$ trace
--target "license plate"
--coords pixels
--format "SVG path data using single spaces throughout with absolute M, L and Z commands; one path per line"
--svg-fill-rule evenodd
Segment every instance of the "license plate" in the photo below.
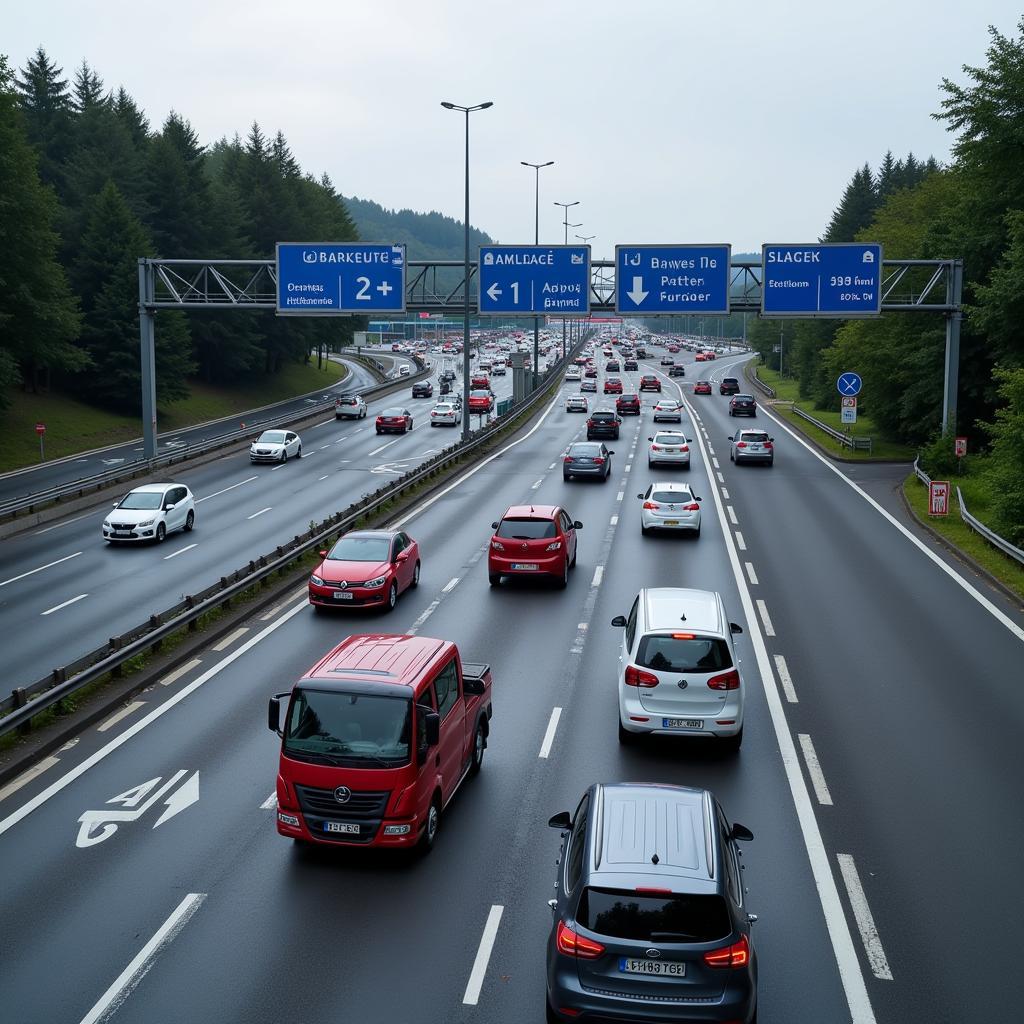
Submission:
M 670 526 L 675 526 L 679 525 L 679 520 L 665 520 L 663 525 Z
M 528 571 L 534 571 L 538 569 L 538 565 L 531 563 L 512 563 L 511 567 L 513 570 Z
M 353 594 L 348 591 L 333 591 L 333 598 L 336 600 L 353 600 Z
M 752 444 L 750 445 L 751 451 L 760 451 L 762 447 L 758 444 Z
M 626 973 L 666 977 L 684 977 L 686 964 L 681 962 L 619 958 L 619 969 L 620 973 Z
M 703 719 L 663 718 L 663 728 L 670 729 L 698 730 L 703 728 Z
M 358 835 L 360 832 L 360 825 L 356 823 L 335 822 L 327 821 L 324 826 L 325 832 L 334 833 L 353 834 Z
M 131 534 L 131 530 L 116 529 L 118 530 L 114 530 L 114 534 L 117 536 L 127 536 Z

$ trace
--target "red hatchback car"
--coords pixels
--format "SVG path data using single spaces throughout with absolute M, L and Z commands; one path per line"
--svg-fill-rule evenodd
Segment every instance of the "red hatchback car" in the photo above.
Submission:
M 421 567 L 418 543 L 403 532 L 381 531 L 353 531 L 341 537 L 329 551 L 320 551 L 322 562 L 313 572 L 308 585 L 309 601 L 316 609 L 325 608 L 382 606 L 389 610 L 393 609 L 401 592 L 419 584 Z
M 662 388 L 661 382 L 658 377 L 651 375 L 645 375 L 640 378 L 639 391 L 650 391 L 661 392 Z
M 694 394 L 705 394 L 709 395 L 712 394 L 712 389 L 710 381 L 695 381 L 694 388 Z
M 571 519 L 565 510 L 557 506 L 524 505 L 510 507 L 499 522 L 491 523 L 495 532 L 488 549 L 488 576 L 491 587 L 499 585 L 503 576 L 528 576 L 547 575 L 555 577 L 559 586 L 564 588 L 568 582 L 568 570 L 576 565 L 577 547 L 576 531 L 582 528 L 582 523 Z
M 413 429 L 413 417 L 409 410 L 397 407 L 382 410 L 376 418 L 375 425 L 377 434 L 392 432 L 405 433 Z
M 620 415 L 631 414 L 639 416 L 641 413 L 641 404 L 639 395 L 635 393 L 627 394 L 624 393 L 616 399 L 616 412 Z
M 610 377 L 605 379 L 603 390 L 605 394 L 613 393 L 622 394 L 623 392 L 623 384 L 620 378 Z

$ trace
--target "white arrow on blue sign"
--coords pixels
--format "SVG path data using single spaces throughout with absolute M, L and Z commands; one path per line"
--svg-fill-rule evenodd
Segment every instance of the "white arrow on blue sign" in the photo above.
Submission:
M 840 395 L 845 396 L 855 396 L 860 393 L 862 386 L 862 380 L 859 374 L 852 372 L 846 372 L 839 376 L 837 380 L 837 389 Z
M 694 314 L 725 315 L 729 313 L 729 297 L 731 246 L 727 244 L 696 244 L 692 245 L 616 245 L 616 262 L 615 312 L 653 315 Z

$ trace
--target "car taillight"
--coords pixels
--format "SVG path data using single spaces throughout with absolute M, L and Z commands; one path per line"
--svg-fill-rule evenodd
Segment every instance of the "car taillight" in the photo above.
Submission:
M 564 463 L 571 463 L 575 460 L 572 456 L 568 455 L 564 457 Z
M 545 549 L 547 551 L 552 551 L 559 550 L 562 546 L 562 542 L 559 540 L 548 544 Z
M 773 443 L 771 442 L 763 442 L 763 446 L 765 450 L 773 450 Z
M 739 448 L 743 448 L 747 447 L 747 443 L 743 441 L 741 441 L 736 443 L 736 447 Z
M 577 957 L 585 959 L 596 959 L 605 952 L 605 947 L 600 943 L 577 934 L 560 920 L 556 934 L 556 943 L 558 951 L 564 955 Z
M 495 539 L 491 541 L 493 550 L 503 551 L 505 550 L 504 545 L 498 540 Z
M 700 509 L 700 505 L 695 502 L 683 505 L 683 510 L 690 511 L 697 511 Z
M 725 673 L 715 676 L 708 680 L 707 686 L 714 690 L 734 690 L 739 688 L 740 682 L 739 673 L 735 668 Z
M 750 959 L 750 948 L 748 938 L 744 935 L 735 943 L 727 947 L 704 953 L 704 960 L 707 966 L 714 968 L 734 968 L 747 966 Z
M 593 459 L 593 463 L 599 465 L 603 465 L 606 460 L 602 457 L 596 457 Z
M 643 688 L 651 688 L 657 686 L 659 682 L 658 677 L 652 673 L 643 671 L 635 666 L 630 665 L 625 669 L 624 680 L 625 685 Z
M 682 445 L 680 449 L 681 451 L 685 452 L 689 452 L 689 449 L 690 450 L 688 445 Z
M 660 504 L 656 502 L 652 501 L 644 501 L 642 508 L 648 510 L 660 510 Z
M 658 452 L 662 450 L 662 448 L 656 444 L 652 444 L 651 447 L 651 451 L 653 451 Z

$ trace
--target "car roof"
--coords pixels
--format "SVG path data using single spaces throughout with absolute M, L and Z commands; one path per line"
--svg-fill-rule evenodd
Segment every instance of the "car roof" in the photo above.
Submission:
M 724 634 L 727 628 L 721 616 L 718 595 L 714 592 L 690 588 L 666 588 L 648 588 L 641 592 L 644 609 L 644 618 L 647 630 L 661 630 L 681 628 L 680 622 L 685 622 L 685 629 Z
M 508 508 L 502 518 L 535 519 L 554 519 L 560 510 L 559 506 L 547 505 L 513 505 Z
M 432 662 L 439 660 L 453 647 L 452 642 L 428 637 L 377 633 L 351 635 L 324 657 L 303 676 L 301 682 L 312 680 L 319 686 L 345 688 L 354 680 L 366 684 L 392 686 L 406 688 L 422 681 Z
M 128 493 L 149 492 L 162 492 L 168 488 L 176 486 L 186 486 L 175 482 L 155 482 L 141 485 L 131 489 Z
M 684 437 L 684 431 L 659 427 L 655 430 L 657 434 L 666 435 L 664 434 L 670 435 Z
M 650 487 L 652 491 L 668 491 L 692 494 L 692 488 L 690 484 L 677 481 L 662 481 L 650 483 Z

